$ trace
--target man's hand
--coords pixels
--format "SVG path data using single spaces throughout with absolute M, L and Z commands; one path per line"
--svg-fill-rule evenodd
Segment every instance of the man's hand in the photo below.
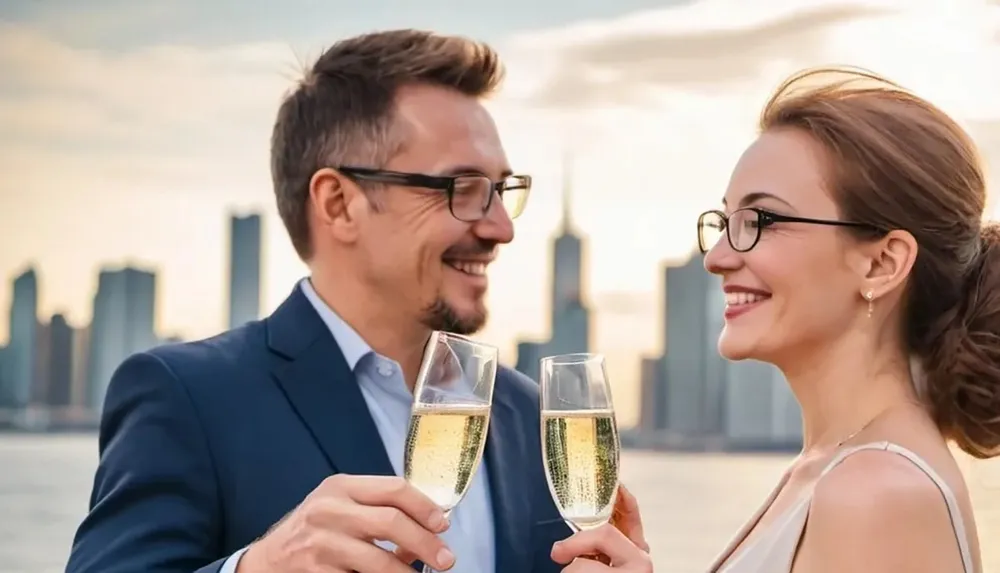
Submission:
M 375 545 L 374 540 L 392 541 L 403 551 L 414 555 L 437 570 L 445 570 L 453 565 L 454 557 L 436 534 L 446 530 L 448 523 L 441 510 L 432 501 L 400 477 L 384 477 L 335 475 L 328 478 L 266 535 L 250 546 L 239 562 L 236 573 L 338 573 L 354 571 L 361 573 L 412 573 L 411 568 L 394 554 Z

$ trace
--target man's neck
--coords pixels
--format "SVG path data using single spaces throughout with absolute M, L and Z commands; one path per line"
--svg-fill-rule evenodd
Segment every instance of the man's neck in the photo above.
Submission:
M 373 295 L 370 289 L 362 288 L 353 281 L 326 277 L 314 268 L 310 281 L 319 298 L 327 305 L 345 322 L 377 353 L 395 361 L 401 366 L 407 386 L 412 392 L 422 359 L 424 349 L 431 331 L 414 317 L 399 313 L 389 304 Z

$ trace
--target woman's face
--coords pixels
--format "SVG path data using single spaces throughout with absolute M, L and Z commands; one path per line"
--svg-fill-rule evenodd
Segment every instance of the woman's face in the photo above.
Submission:
M 860 303 L 859 276 L 848 264 L 853 242 L 835 226 L 779 222 L 762 228 L 756 245 L 748 252 L 736 252 L 724 236 L 705 256 L 705 266 L 708 271 L 721 276 L 727 303 L 725 325 L 719 340 L 719 353 L 731 360 L 754 359 L 781 365 L 795 356 L 834 343 L 852 327 L 865 306 Z M 744 152 L 733 173 L 724 198 L 724 210 L 727 215 L 740 208 L 755 207 L 775 214 L 816 219 L 840 220 L 837 206 L 825 187 L 823 148 L 802 131 L 783 129 L 765 132 Z M 751 223 L 738 230 L 734 224 L 731 232 L 756 233 L 756 226 Z

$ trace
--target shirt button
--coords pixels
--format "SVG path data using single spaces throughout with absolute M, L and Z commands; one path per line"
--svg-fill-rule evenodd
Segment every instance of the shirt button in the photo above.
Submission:
M 393 373 L 393 369 L 392 365 L 384 362 L 380 362 L 377 367 L 377 372 L 384 377 L 390 377 Z

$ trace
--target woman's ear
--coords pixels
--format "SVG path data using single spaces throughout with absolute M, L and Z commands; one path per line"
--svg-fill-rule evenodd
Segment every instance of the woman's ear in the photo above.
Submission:
M 866 255 L 867 267 L 862 278 L 861 291 L 863 296 L 868 297 L 867 293 L 872 292 L 872 301 L 902 286 L 908 278 L 916 259 L 919 248 L 915 239 L 909 232 L 902 230 L 893 230 L 880 240 L 872 243 L 863 249 Z

